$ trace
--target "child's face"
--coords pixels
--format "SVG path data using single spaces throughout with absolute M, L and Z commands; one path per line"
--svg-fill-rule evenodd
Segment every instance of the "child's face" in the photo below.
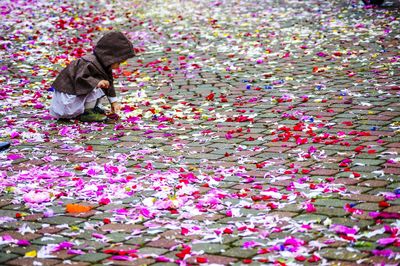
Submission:
M 112 64 L 111 67 L 113 69 L 117 69 L 121 66 L 120 65 L 125 63 L 127 61 L 122 61 L 124 62 L 120 62 Z
M 112 69 L 118 69 L 120 65 L 120 63 L 113 63 L 111 66 Z

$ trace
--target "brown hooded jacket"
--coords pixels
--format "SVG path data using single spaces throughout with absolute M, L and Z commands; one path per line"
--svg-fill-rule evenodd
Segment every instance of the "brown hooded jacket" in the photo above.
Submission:
M 94 53 L 91 55 L 87 55 L 71 63 L 59 73 L 52 86 L 57 91 L 75 95 L 85 95 L 91 92 L 96 87 L 100 80 L 108 80 L 110 83 L 110 88 L 103 90 L 106 95 L 110 97 L 117 97 L 113 83 L 113 79 L 111 67 L 112 64 L 122 62 L 130 58 L 135 56 L 132 44 L 121 32 L 107 32 L 97 43 L 94 49 Z

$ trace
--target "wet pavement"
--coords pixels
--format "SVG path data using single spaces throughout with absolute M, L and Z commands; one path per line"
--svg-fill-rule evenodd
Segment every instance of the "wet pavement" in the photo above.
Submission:
M 0 265 L 271 265 L 397 265 L 400 261 L 400 136 L 400 56 L 399 3 L 390 0 L 384 7 L 366 7 L 354 1 L 193 1 L 110 1 L 62 3 L 58 1 L 1 1 L 0 66 L 0 141 L 11 141 L 11 148 L 0 153 Z M 138 54 L 115 72 L 115 83 L 121 97 L 123 109 L 119 120 L 101 123 L 59 122 L 47 113 L 51 97 L 50 85 L 59 71 L 72 60 L 90 52 L 94 41 L 108 30 L 121 30 L 133 43 Z

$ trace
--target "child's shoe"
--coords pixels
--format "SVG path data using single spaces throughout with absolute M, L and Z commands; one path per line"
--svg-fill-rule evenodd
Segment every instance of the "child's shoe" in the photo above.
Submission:
M 106 111 L 100 107 L 99 106 L 95 106 L 93 109 L 93 112 L 96 113 L 105 115 L 106 113 Z
M 104 122 L 107 120 L 107 116 L 105 115 L 94 112 L 91 108 L 90 110 L 85 110 L 85 112 L 81 115 L 78 118 L 79 121 L 84 122 Z
M 63 124 L 67 124 L 71 122 L 71 120 L 67 118 L 59 118 L 58 117 L 57 122 Z

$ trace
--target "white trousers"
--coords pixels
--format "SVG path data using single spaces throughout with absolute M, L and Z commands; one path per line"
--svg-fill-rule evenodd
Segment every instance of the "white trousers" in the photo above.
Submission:
M 93 91 L 86 95 L 78 95 L 80 96 L 68 94 L 62 92 L 54 91 L 52 101 L 51 100 L 50 113 L 51 115 L 57 118 L 74 118 L 84 113 L 85 109 L 93 108 L 95 105 L 97 100 L 105 95 L 103 91 L 99 88 L 95 88 Z

